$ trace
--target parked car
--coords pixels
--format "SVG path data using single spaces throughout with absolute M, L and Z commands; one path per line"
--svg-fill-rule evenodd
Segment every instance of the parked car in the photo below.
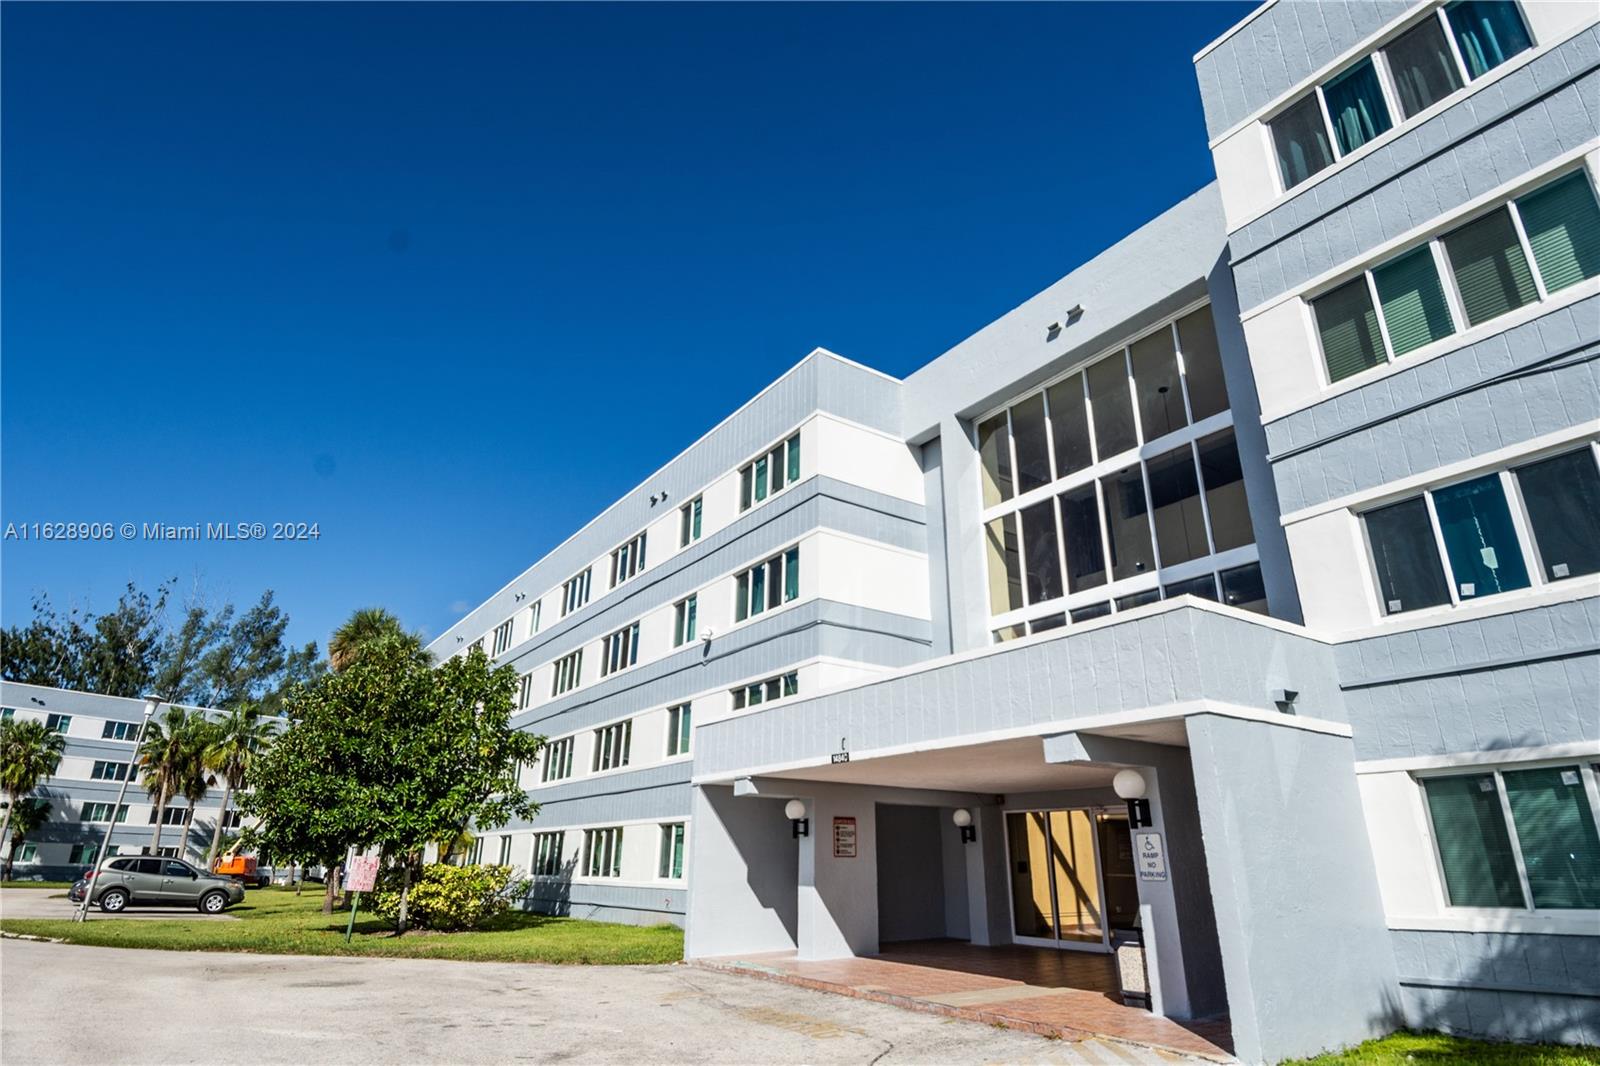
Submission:
M 86 875 L 86 890 L 91 901 L 107 913 L 119 913 L 131 904 L 192 906 L 207 914 L 217 914 L 244 900 L 244 887 L 235 880 L 204 873 L 182 860 L 145 856 L 108 858 L 99 869 Z

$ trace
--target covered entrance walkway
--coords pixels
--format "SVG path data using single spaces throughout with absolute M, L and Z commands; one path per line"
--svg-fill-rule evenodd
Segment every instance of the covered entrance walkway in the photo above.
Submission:
M 1179 1021 L 1121 1004 L 1111 956 L 1024 946 L 983 947 L 956 940 L 924 940 L 887 944 L 876 956 L 814 961 L 802 961 L 791 951 L 699 960 L 699 965 L 900 1006 L 904 1008 L 1017 1029 L 1073 1041 L 1095 1039 L 1123 1041 L 1161 1050 L 1222 1060 L 1231 1059 L 1232 1041 L 1226 1019 Z M 1119 1061 L 1112 1052 L 1107 1061 Z

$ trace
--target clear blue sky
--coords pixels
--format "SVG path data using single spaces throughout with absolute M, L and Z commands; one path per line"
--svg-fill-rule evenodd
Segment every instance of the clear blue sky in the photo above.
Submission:
M 3 543 L 3 620 L 24 621 L 33 593 L 104 610 L 124 583 L 179 577 L 182 591 L 244 602 L 275 588 L 298 640 L 319 640 L 354 607 L 380 603 L 435 635 L 819 344 L 898 376 L 916 368 L 1211 179 L 1191 56 L 1253 5 L 1131 3 L 991 6 L 5 4 L 3 11 L 3 363 L 0 368 L 0 521 L 318 521 L 322 539 L 304 544 Z

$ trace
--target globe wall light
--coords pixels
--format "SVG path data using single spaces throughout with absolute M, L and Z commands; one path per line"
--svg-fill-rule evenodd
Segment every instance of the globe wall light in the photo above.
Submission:
M 804 802 L 798 799 L 791 799 L 786 804 L 784 810 L 785 816 L 790 819 L 792 826 L 792 834 L 794 838 L 809 836 L 809 820 Z
M 1126 801 L 1130 828 L 1135 829 L 1152 825 L 1150 806 L 1147 796 L 1148 782 L 1140 771 L 1133 769 L 1122 769 L 1113 776 L 1112 786 L 1116 795 Z
M 971 843 L 976 841 L 976 830 L 971 812 L 963 808 L 958 808 L 952 814 L 952 821 L 960 831 L 960 836 L 963 843 Z

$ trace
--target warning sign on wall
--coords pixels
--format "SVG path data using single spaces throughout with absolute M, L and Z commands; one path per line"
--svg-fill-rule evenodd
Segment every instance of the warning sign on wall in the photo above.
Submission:
M 834 817 L 833 822 L 833 853 L 835 858 L 857 858 L 857 826 L 855 817 Z

